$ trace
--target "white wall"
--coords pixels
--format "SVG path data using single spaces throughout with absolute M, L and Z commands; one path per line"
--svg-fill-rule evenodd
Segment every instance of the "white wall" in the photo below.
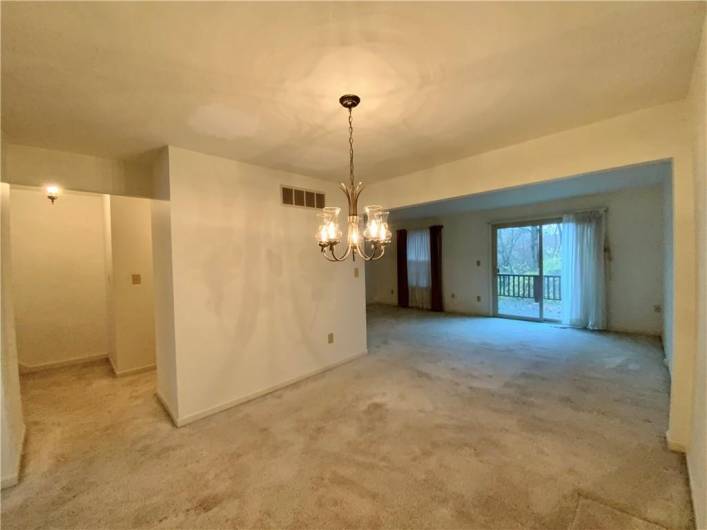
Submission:
M 68 152 L 7 143 L 3 142 L 2 151 L 2 182 L 40 188 L 49 183 L 55 183 L 69 190 L 131 196 L 150 197 L 152 192 L 151 169 L 156 153 L 147 153 L 132 160 L 115 160 Z
M 673 282 L 672 349 L 673 353 L 670 416 L 670 426 L 667 436 L 670 446 L 677 449 L 687 447 L 691 434 L 693 372 L 696 344 L 695 291 L 696 269 L 695 252 L 696 244 L 692 138 L 688 124 L 689 108 L 684 100 L 623 115 L 566 131 L 369 185 L 366 203 L 382 204 L 389 208 L 401 207 L 579 175 L 642 163 L 671 159 L 673 167 L 672 191 L 673 211 Z
M 11 190 L 13 263 L 16 271 L 13 278 L 16 301 L 16 324 L 20 366 L 25 371 L 109 356 L 116 374 L 121 375 L 154 366 L 155 344 L 150 199 L 66 192 L 52 206 L 41 189 L 13 186 Z M 141 283 L 132 284 L 132 274 L 140 274 Z
M 663 278 L 663 314 L 662 339 L 666 363 L 672 374 L 674 337 L 673 339 L 674 303 L 674 292 L 673 277 L 674 273 L 673 258 L 673 210 L 672 175 L 664 179 L 663 186 Z
M 114 371 L 119 376 L 155 366 L 155 340 L 154 303 L 150 199 L 113 196 L 107 198 L 104 204 L 111 227 L 107 232 L 110 251 L 106 267 L 110 271 L 108 284 L 110 356 Z M 139 283 L 133 283 L 133 275 L 139 275 Z
M 155 341 L 157 374 L 157 396 L 170 414 L 174 422 L 178 424 L 179 412 L 179 405 L 177 383 L 177 361 L 175 340 L 174 295 L 172 264 L 171 207 L 170 201 L 162 200 L 153 200 L 151 206 L 151 231 L 153 248 Z
M 170 415 L 175 424 L 179 425 L 179 405 L 177 387 L 177 366 L 174 319 L 174 292 L 172 266 L 171 204 L 169 200 L 169 148 L 165 147 L 160 152 L 153 169 L 152 179 L 154 187 L 153 196 L 157 199 L 151 202 L 151 213 L 155 306 L 155 334 L 157 377 L 157 395 Z
M 697 526 L 703 529 L 707 528 L 707 102 L 707 19 L 704 24 L 700 49 L 696 61 L 689 95 L 690 113 L 692 118 L 693 150 L 696 186 L 697 234 L 697 256 L 698 266 L 697 289 L 697 356 L 694 373 L 695 382 L 694 389 L 693 422 L 692 435 L 687 455 Z
M 445 311 L 489 315 L 493 312 L 491 296 L 493 263 L 491 233 L 491 223 L 524 219 L 541 218 L 578 210 L 597 207 L 608 207 L 607 224 L 607 236 L 612 258 L 608 270 L 608 323 L 611 330 L 653 334 L 660 334 L 662 330 L 662 314 L 654 312 L 654 306 L 662 304 L 663 295 L 662 288 L 663 257 L 662 248 L 662 185 L 561 200 L 540 204 L 479 211 L 430 219 L 396 222 L 393 215 L 394 228 L 415 228 L 438 224 L 443 224 L 443 286 Z M 367 302 L 397 303 L 395 245 L 380 262 L 367 264 Z
M 2 348 L 0 381 L 1 389 L 0 395 L 1 429 L 1 484 L 3 488 L 17 484 L 18 480 L 25 432 L 20 394 L 13 302 L 12 277 L 12 268 L 10 236 L 9 185 L 0 183 L 0 253 L 1 271 L 0 278 L 0 343 Z
M 160 390 L 167 406 L 178 405 L 170 412 L 178 424 L 184 424 L 264 392 L 358 356 L 366 351 L 364 274 L 361 264 L 325 262 L 315 242 L 316 211 L 280 205 L 280 184 L 286 184 L 326 191 L 328 204 L 341 204 L 342 195 L 332 183 L 170 147 L 168 164 L 170 200 L 153 207 L 153 243 L 163 256 L 169 252 L 167 238 L 171 238 L 174 342 L 176 357 L 176 391 L 167 397 L 169 386 Z M 170 307 L 158 305 L 158 372 L 162 371 L 160 350 L 169 348 Z M 165 262 L 155 254 L 155 281 L 163 297 L 169 284 Z M 327 344 L 327 334 L 333 331 L 335 343 Z M 360 267 L 360 278 L 354 278 L 354 267 Z
M 35 369 L 85 359 L 105 357 L 108 351 L 104 251 L 104 227 L 103 200 L 99 194 L 65 193 L 52 205 L 41 190 L 20 188 L 13 186 L 11 190 L 11 234 L 13 269 L 13 290 L 15 294 L 15 318 L 19 361 L 22 368 Z
M 113 297 L 113 267 L 111 223 L 110 195 L 102 194 L 104 222 L 103 220 L 104 236 L 104 261 L 105 283 L 106 315 L 107 345 L 109 361 L 113 367 L 117 365 L 115 342 L 115 328 L 114 324 L 115 312 Z

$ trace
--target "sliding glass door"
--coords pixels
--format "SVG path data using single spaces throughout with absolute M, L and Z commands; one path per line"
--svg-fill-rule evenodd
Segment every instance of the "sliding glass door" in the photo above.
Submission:
M 542 316 L 543 320 L 554 321 L 561 321 L 561 258 L 562 224 L 560 220 L 555 220 L 552 222 L 547 222 L 541 225 L 542 235 L 541 241 L 542 253 L 542 269 L 543 285 L 542 308 Z
M 495 277 L 494 282 L 494 312 L 497 316 L 535 320 L 559 320 L 561 315 L 561 223 L 559 219 L 494 226 Z
M 540 229 L 539 225 L 496 227 L 496 234 L 496 311 L 497 315 L 531 319 L 538 320 L 542 318 L 542 301 L 538 295 L 538 280 L 541 274 Z

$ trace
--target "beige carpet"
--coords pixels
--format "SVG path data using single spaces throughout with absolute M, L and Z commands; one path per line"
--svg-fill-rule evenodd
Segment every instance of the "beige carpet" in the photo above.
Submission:
M 289 388 L 180 429 L 173 428 L 154 396 L 154 373 L 113 379 L 106 365 L 97 364 L 29 375 L 22 381 L 28 433 L 22 483 L 2 494 L 2 528 L 429 528 L 566 529 L 576 524 L 581 496 L 604 502 L 620 511 L 668 528 L 691 528 L 693 524 L 683 457 L 666 449 L 668 382 L 659 344 L 655 339 L 568 330 L 549 325 L 494 319 L 456 317 L 374 306 L 369 311 L 369 356 Z
M 576 514 L 573 522 L 569 530 L 665 530 L 665 527 L 659 526 L 643 519 L 640 519 L 620 510 L 603 503 L 580 496 Z

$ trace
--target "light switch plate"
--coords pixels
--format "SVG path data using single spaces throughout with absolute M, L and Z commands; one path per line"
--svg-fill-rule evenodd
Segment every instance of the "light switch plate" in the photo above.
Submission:
M 359 277 L 359 269 L 360 268 L 356 267 L 354 269 L 354 277 L 357 278 Z
M 334 342 L 334 333 L 329 333 L 328 336 L 328 343 L 331 344 Z
M 139 274 L 132 274 L 131 276 L 131 280 L 133 285 L 137 285 L 141 284 L 141 275 Z

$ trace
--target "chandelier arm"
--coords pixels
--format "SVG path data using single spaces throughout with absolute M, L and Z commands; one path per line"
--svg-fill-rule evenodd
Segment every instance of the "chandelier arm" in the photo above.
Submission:
M 338 259 L 331 253 L 332 256 L 334 256 L 334 257 L 330 257 L 327 253 L 328 252 L 323 252 L 323 254 L 326 260 L 330 262 L 339 262 L 344 260 L 342 259 Z
M 368 256 L 365 252 L 365 240 L 363 246 L 357 249 L 358 252 L 364 261 L 375 261 L 381 258 L 385 251 L 385 247 L 382 245 L 373 245 L 372 253 Z M 376 251 L 381 250 L 380 255 L 376 256 Z
M 332 256 L 334 256 L 337 260 L 338 261 L 343 261 L 347 259 L 352 252 L 352 245 L 349 243 L 346 250 L 343 255 L 337 258 L 335 257 L 333 249 L 332 250 Z
M 326 247 L 322 247 L 322 253 L 327 260 L 331 262 L 338 262 L 346 260 L 350 254 L 352 250 L 352 246 L 348 243 L 346 252 L 341 256 L 336 256 L 334 249 L 336 245 L 330 245 Z M 329 253 L 327 255 L 327 249 Z
M 386 249 L 385 245 L 381 245 L 381 252 L 379 256 L 373 259 L 373 261 L 380 259 L 385 255 L 385 251 Z
M 365 261 L 371 261 L 372 254 L 371 256 L 370 256 L 366 254 L 365 247 L 365 241 L 361 246 L 356 248 L 356 251 L 359 256 Z M 375 253 L 375 249 L 374 248 L 373 253 L 374 254 Z

